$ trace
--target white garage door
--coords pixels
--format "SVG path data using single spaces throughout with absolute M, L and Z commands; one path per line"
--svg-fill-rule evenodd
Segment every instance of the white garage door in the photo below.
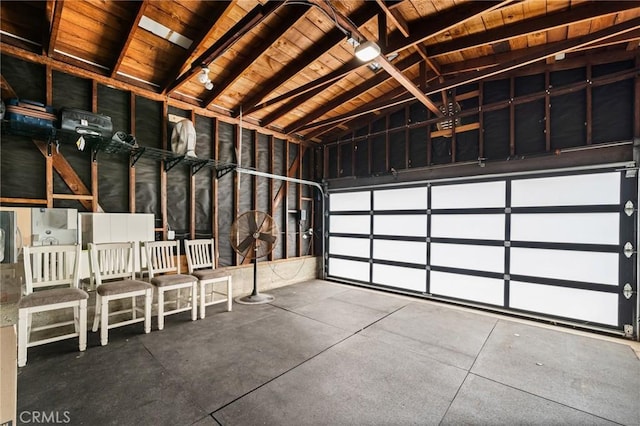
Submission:
M 330 193 L 328 207 L 327 276 L 332 279 L 431 297 L 444 298 L 516 312 L 534 317 L 549 317 L 596 328 L 623 329 L 625 324 L 633 324 L 637 293 L 625 295 L 625 284 L 635 292 L 637 260 L 635 252 L 637 213 L 625 214 L 625 204 L 630 201 L 637 207 L 637 179 L 626 177 L 624 172 L 610 168 L 593 171 L 543 173 L 464 181 L 423 183 L 412 186 L 358 189 Z

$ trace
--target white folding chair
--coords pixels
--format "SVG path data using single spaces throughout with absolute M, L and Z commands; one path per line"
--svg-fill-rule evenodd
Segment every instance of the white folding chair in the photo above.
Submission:
M 86 348 L 87 321 L 86 314 L 88 294 L 84 291 L 78 288 L 79 282 L 80 245 L 54 245 L 52 246 L 24 247 L 25 291 L 18 305 L 18 364 L 21 368 L 27 364 L 27 348 L 65 339 L 79 337 L 79 350 L 83 352 Z M 74 319 L 70 321 L 54 322 L 36 327 L 32 327 L 32 320 L 33 314 L 47 311 L 64 309 L 73 308 Z M 70 326 L 74 325 L 74 332 L 52 337 L 44 337 L 38 340 L 31 340 L 31 333 L 38 331 Z
M 144 243 L 147 259 L 150 281 L 157 289 L 158 323 L 159 330 L 164 329 L 164 317 L 170 315 L 190 310 L 193 322 L 197 319 L 197 279 L 190 275 L 185 275 L 180 273 L 180 250 L 179 241 L 152 241 Z M 172 290 L 177 290 L 175 300 L 165 300 L 165 293 Z M 186 306 L 181 305 L 184 299 L 181 295 L 181 289 L 189 289 L 190 293 L 186 301 Z M 167 304 L 175 304 L 175 309 L 169 310 L 165 310 Z
M 135 245 L 132 241 L 128 243 L 90 243 L 89 247 L 92 273 L 95 279 L 96 287 L 96 307 L 92 331 L 97 331 L 100 326 L 101 345 L 105 346 L 108 342 L 108 330 L 114 328 L 140 322 L 144 322 L 145 333 L 149 333 L 151 329 L 151 311 L 153 286 L 148 283 L 135 279 L 134 256 Z M 109 301 L 131 299 L 131 308 L 121 309 L 113 312 L 109 311 Z M 110 317 L 123 315 L 130 314 L 130 319 L 110 323 Z M 144 297 L 144 309 L 137 308 L 136 297 Z M 144 315 L 138 318 L 139 313 Z
M 227 302 L 227 311 L 232 311 L 232 277 L 227 271 L 221 270 L 215 268 L 215 247 L 213 239 L 198 239 L 196 240 L 185 240 L 185 248 L 189 273 L 198 278 L 199 284 L 199 293 L 200 319 L 205 318 L 205 307 L 210 305 Z M 216 290 L 214 285 L 226 283 L 226 294 Z M 216 299 L 215 295 L 221 295 L 225 297 Z M 206 292 L 207 286 L 211 286 L 209 293 Z

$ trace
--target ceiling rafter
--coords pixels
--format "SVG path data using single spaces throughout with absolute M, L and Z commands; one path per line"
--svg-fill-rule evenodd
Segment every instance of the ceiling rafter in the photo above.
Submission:
M 234 1 L 225 1 L 226 7 L 218 14 L 210 19 L 211 24 L 200 33 L 192 43 L 185 55 L 182 66 L 170 71 L 168 76 L 162 86 L 162 93 L 166 93 L 169 86 L 185 71 L 186 71 L 191 64 L 195 56 L 195 52 L 199 50 L 209 38 L 215 29 L 217 22 L 218 22 L 229 14 L 233 8 Z
M 390 9 L 384 0 L 375 0 L 381 9 L 386 15 L 388 19 L 396 25 L 398 29 L 405 37 L 410 37 L 409 29 L 406 21 L 398 9 Z
M 414 23 L 413 25 L 418 28 L 431 28 L 430 32 L 421 31 L 419 41 L 415 38 L 411 40 L 409 45 L 401 46 L 396 45 L 393 49 L 384 50 L 385 55 L 413 46 L 421 47 L 417 43 L 425 40 L 463 22 L 476 16 L 486 10 L 496 8 L 495 3 L 483 2 L 476 4 L 459 6 L 454 7 L 454 13 L 448 14 L 445 20 L 438 20 L 431 18 L 424 19 L 421 24 Z M 273 99 L 283 100 L 292 97 L 296 95 L 297 99 L 278 109 L 280 116 L 302 104 L 316 94 L 330 82 L 334 81 L 347 75 L 365 65 L 361 61 L 354 59 L 340 67 L 339 71 L 337 70 L 308 84 L 306 90 L 307 94 L 303 96 L 299 96 L 298 89 L 294 90 Z M 256 111 L 273 104 L 269 100 L 253 107 L 246 109 L 244 113 L 248 115 Z M 272 121 L 278 118 L 270 114 L 269 117 Z M 484 3 L 483 7 L 477 7 L 480 3 Z M 336 78 L 336 74 L 341 75 Z
M 252 47 L 248 57 L 243 61 L 235 62 L 229 71 L 229 77 L 216 85 L 211 93 L 203 102 L 203 106 L 207 107 L 212 103 L 230 86 L 235 83 L 252 64 L 272 45 L 282 36 L 299 20 L 306 14 L 310 7 L 305 5 L 302 10 L 290 8 L 285 17 L 275 24 L 278 30 L 270 31 L 267 37 L 258 44 Z
M 242 104 L 244 114 L 248 114 L 257 103 L 261 101 L 284 83 L 292 78 L 297 74 L 319 58 L 345 38 L 345 34 L 336 28 L 316 42 L 312 49 L 308 49 L 295 60 L 286 65 L 281 71 L 266 81 L 261 85 L 262 89 L 247 98 Z M 355 12 L 351 18 L 357 27 L 363 25 L 377 15 L 375 8 L 362 7 Z
M 46 45 L 46 56 L 52 56 L 55 50 L 56 44 L 58 37 L 59 28 L 63 9 L 64 5 L 64 1 L 56 1 L 48 4 L 47 5 L 48 8 L 51 3 L 53 7 L 53 13 L 52 13 L 50 26 L 49 35 Z
M 620 12 L 640 6 L 640 1 L 602 1 L 600 2 L 591 2 L 565 11 L 534 18 L 500 27 L 483 32 L 477 33 L 443 42 L 430 46 L 428 50 L 431 57 L 435 57 L 448 54 L 452 52 L 459 51 L 507 40 L 515 37 L 528 35 L 557 28 L 600 17 Z
M 377 75 L 363 83 L 363 84 L 343 93 L 335 98 L 331 101 L 308 113 L 303 117 L 285 128 L 285 133 L 290 133 L 294 132 L 305 124 L 318 118 L 333 110 L 335 108 L 355 98 L 377 86 L 393 78 L 386 73 L 378 73 Z M 403 59 L 397 66 L 399 70 L 404 71 L 419 63 L 421 58 L 416 54 Z M 267 125 L 264 121 L 260 124 Z
M 484 57 L 471 59 L 456 63 L 445 65 L 442 69 L 444 75 L 454 75 L 459 73 L 481 69 L 491 69 L 496 66 L 512 60 L 521 53 L 518 51 L 511 51 Z M 556 53 L 567 53 L 604 47 L 613 44 L 626 43 L 630 40 L 640 37 L 640 29 L 633 29 L 623 33 L 567 49 L 563 51 L 559 51 Z M 538 52 L 544 52 L 549 45 L 541 45 L 525 49 L 534 55 Z
M 135 32 L 137 31 L 138 25 L 149 3 L 149 0 L 144 0 L 138 3 L 138 9 L 129 27 L 128 35 L 127 35 L 118 52 L 119 52 L 118 56 L 115 60 L 111 68 L 111 77 L 113 78 L 116 76 L 121 64 L 125 57 L 128 49 L 134 37 Z
M 566 40 L 541 46 L 537 48 L 521 49 L 525 52 L 510 52 L 511 58 L 494 67 L 464 74 L 450 80 L 434 85 L 428 89 L 427 94 L 432 94 L 442 90 L 448 90 L 462 85 L 498 75 L 533 63 L 555 54 L 595 43 L 636 29 L 640 24 L 640 18 L 635 18 L 578 38 Z M 349 113 L 333 117 L 303 126 L 298 131 L 324 126 L 333 123 L 340 123 L 368 113 L 374 111 L 411 101 L 412 97 L 407 95 L 387 103 L 380 101 L 366 105 Z
M 282 5 L 282 2 L 271 0 L 264 4 L 259 4 L 247 14 L 201 55 L 195 60 L 191 64 L 190 68 L 171 83 L 166 88 L 163 92 L 169 93 L 175 90 L 200 71 L 202 64 L 208 64 L 212 62 L 226 51 L 253 28 L 265 19 Z
M 380 54 L 375 60 L 384 70 L 403 86 L 409 92 L 429 109 L 437 115 L 442 115 L 442 113 L 432 100 L 427 97 L 417 85 L 416 85 L 391 63 L 384 54 Z M 361 42 L 367 39 L 353 22 L 332 7 L 329 2 L 316 1 L 315 4 L 322 8 L 328 13 L 332 13 L 336 20 L 340 21 L 340 25 L 344 28 L 350 31 L 354 35 L 358 37 Z M 290 132 L 291 127 L 287 127 L 286 133 Z

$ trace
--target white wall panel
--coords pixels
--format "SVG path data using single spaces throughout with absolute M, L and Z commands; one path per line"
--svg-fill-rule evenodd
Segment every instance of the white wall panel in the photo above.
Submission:
M 378 190 L 374 191 L 374 210 L 397 210 L 428 209 L 428 187 L 417 187 L 415 188 L 408 188 L 385 190 Z
M 548 314 L 561 316 L 585 321 L 589 321 L 616 326 L 618 325 L 618 295 L 614 293 L 607 293 L 580 289 L 566 288 L 546 285 L 512 281 L 510 285 L 510 307 Z
M 427 247 L 426 242 L 396 241 L 395 240 L 373 240 L 373 255 L 374 259 L 420 264 L 426 264 L 426 259 Z
M 329 239 L 329 253 L 333 254 L 358 257 L 369 259 L 370 255 L 370 240 L 368 239 L 359 238 L 337 237 L 331 236 Z
M 369 280 L 369 262 L 363 262 L 332 258 L 330 257 L 328 261 L 328 271 L 330 276 L 341 277 L 341 278 L 350 279 L 368 282 Z
M 618 253 L 611 253 L 542 249 L 511 247 L 511 256 L 510 272 L 514 274 L 577 281 L 614 285 L 618 285 Z
M 420 237 L 427 237 L 427 215 L 376 215 L 374 218 L 374 234 L 385 235 L 409 236 Z
M 431 265 L 483 271 L 504 273 L 504 247 L 486 246 L 458 244 L 436 243 L 431 243 Z
M 517 241 L 552 242 L 569 243 L 600 244 L 619 244 L 619 213 L 573 213 L 551 214 L 512 214 L 511 219 L 511 239 Z
M 505 207 L 505 198 L 506 184 L 503 180 L 492 182 L 471 183 L 448 185 L 436 185 L 432 186 L 432 204 L 431 208 L 437 209 L 476 208 Z
M 470 215 L 471 214 L 433 214 L 431 218 L 431 237 L 448 238 L 475 239 L 504 240 L 505 234 L 505 218 L 503 214 Z
M 390 286 L 403 289 L 422 292 L 426 292 L 426 270 L 415 269 L 395 266 L 375 264 L 373 266 L 373 277 L 372 282 L 378 284 Z
M 458 274 L 435 271 L 431 271 L 430 278 L 430 292 L 435 295 L 439 295 L 453 297 L 478 302 L 503 306 L 504 301 L 504 281 L 497 279 L 464 275 Z
M 363 191 L 361 192 L 335 193 L 330 194 L 329 199 L 329 203 L 330 211 L 334 212 L 339 211 L 370 211 L 371 209 L 370 191 Z
M 620 203 L 620 173 L 615 171 L 610 173 L 603 173 L 580 175 L 551 177 L 513 180 L 512 185 L 512 207 L 518 207 L 560 206 L 581 205 L 616 204 Z
M 329 232 L 334 233 L 368 234 L 370 233 L 370 221 L 371 217 L 367 215 L 344 216 L 338 215 L 331 215 L 329 218 Z

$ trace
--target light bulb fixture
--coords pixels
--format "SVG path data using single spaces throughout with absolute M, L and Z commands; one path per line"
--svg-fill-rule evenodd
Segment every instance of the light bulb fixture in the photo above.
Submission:
M 361 43 L 355 47 L 355 56 L 360 60 L 366 62 L 372 60 L 380 55 L 381 51 L 379 46 L 375 42 L 367 40 Z
M 212 90 L 213 88 L 213 84 L 210 80 L 208 81 L 204 84 L 204 87 L 208 90 Z
M 210 71 L 208 67 L 204 67 L 203 65 L 203 67 L 200 74 L 198 76 L 198 80 L 201 84 L 205 84 L 210 80 L 208 75 Z

